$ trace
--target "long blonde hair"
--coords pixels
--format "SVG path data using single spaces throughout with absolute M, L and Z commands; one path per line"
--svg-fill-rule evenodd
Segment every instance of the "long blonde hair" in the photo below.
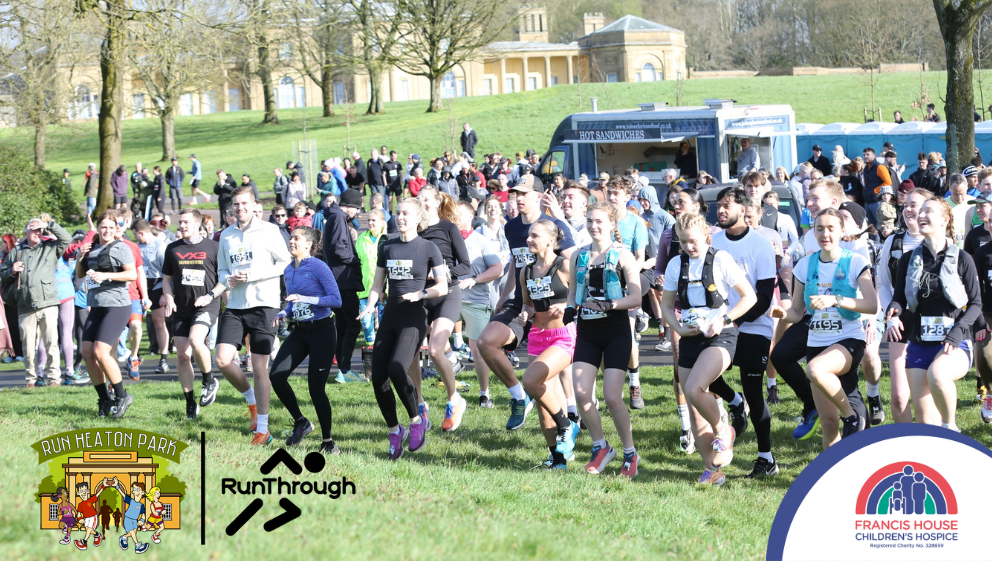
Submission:
M 428 184 L 421 188 L 418 194 L 418 200 L 421 193 L 432 193 L 438 201 L 437 213 L 439 219 L 447 221 L 453 224 L 457 225 L 459 221 L 458 201 L 449 194 L 440 192 L 435 186 Z M 424 212 L 417 230 L 422 231 L 429 226 L 429 217 L 427 212 Z
M 617 243 L 623 243 L 618 227 L 619 217 L 619 213 L 612 205 L 607 202 L 597 202 L 587 207 L 587 215 L 593 211 L 601 211 L 607 214 L 614 225 L 614 234 Z

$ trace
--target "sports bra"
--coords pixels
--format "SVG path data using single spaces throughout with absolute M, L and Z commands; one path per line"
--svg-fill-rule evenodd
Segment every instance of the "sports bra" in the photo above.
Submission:
M 552 304 L 566 303 L 568 294 L 568 287 L 562 281 L 558 273 L 564 260 L 562 256 L 557 256 L 543 277 L 533 279 L 533 270 L 535 263 L 528 264 L 525 270 L 525 280 L 528 293 L 533 303 L 535 312 L 547 312 Z

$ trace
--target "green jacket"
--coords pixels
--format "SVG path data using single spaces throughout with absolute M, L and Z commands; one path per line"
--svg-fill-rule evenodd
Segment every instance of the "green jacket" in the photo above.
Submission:
M 357 239 L 355 243 L 355 250 L 359 257 L 361 265 L 362 274 L 362 278 L 364 289 L 358 293 L 359 299 L 367 298 L 373 285 L 376 268 L 378 253 L 378 246 L 385 240 L 385 231 L 374 241 L 369 231 L 364 231 Z
M 17 303 L 19 315 L 51 306 L 57 306 L 59 302 L 56 286 L 55 273 L 58 260 L 71 243 L 71 235 L 63 228 L 53 221 L 48 224 L 48 229 L 56 236 L 56 240 L 44 240 L 32 248 L 21 242 L 8 255 L 0 267 L 0 279 L 4 284 L 14 283 L 13 293 Z M 13 264 L 18 261 L 23 261 L 25 268 L 21 273 L 13 273 Z M 16 287 L 20 275 L 20 289 Z

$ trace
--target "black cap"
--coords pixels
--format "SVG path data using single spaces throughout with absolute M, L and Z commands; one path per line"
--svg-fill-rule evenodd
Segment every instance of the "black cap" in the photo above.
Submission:
M 812 151 L 821 151 L 822 153 L 822 148 L 817 144 L 812 147 Z
M 344 207 L 359 208 L 362 206 L 363 198 L 362 194 L 359 190 L 349 188 L 342 193 L 340 200 L 339 206 Z
M 194 154 L 190 154 L 189 158 L 195 159 L 196 157 L 196 155 Z
M 866 212 L 863 207 L 854 202 L 849 201 L 841 204 L 838 210 L 847 210 L 858 225 L 859 227 L 865 223 L 866 217 Z
M 63 172 L 66 173 L 70 173 L 70 170 L 68 168 L 64 168 Z

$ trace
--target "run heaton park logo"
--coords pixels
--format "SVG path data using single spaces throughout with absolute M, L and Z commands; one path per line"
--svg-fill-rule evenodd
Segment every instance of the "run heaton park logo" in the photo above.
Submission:
M 924 464 L 916 462 L 905 461 L 890 464 L 878 470 L 866 480 L 859 493 L 855 510 L 856 517 L 854 525 L 856 540 L 891 544 L 882 547 L 925 547 L 924 543 L 958 542 L 958 521 L 954 516 L 958 514 L 958 504 L 953 490 L 945 478 L 935 470 Z

